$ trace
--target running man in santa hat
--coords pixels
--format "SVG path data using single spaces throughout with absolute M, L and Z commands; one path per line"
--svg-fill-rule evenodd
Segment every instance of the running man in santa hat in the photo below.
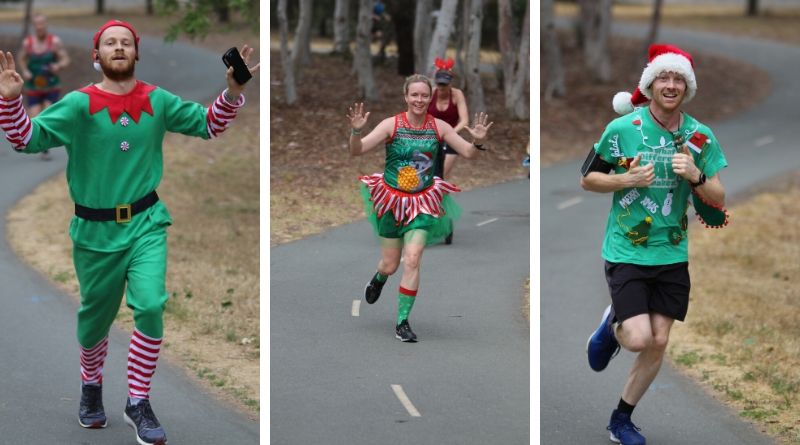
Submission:
M 219 95 L 210 107 L 186 101 L 162 89 L 136 79 L 134 72 L 139 56 L 139 37 L 132 24 L 111 19 L 94 34 L 92 56 L 102 73 L 102 81 L 70 93 L 34 118 L 29 118 L 21 104 L 23 82 L 10 52 L 0 52 L 0 125 L 16 151 L 34 153 L 64 145 L 69 157 L 66 173 L 71 198 L 75 203 L 75 214 L 70 225 L 75 270 L 80 286 L 81 300 L 78 312 L 77 332 L 80 349 L 81 398 L 79 409 L 79 424 L 86 428 L 103 428 L 107 423 L 102 401 L 103 366 L 107 351 L 109 330 L 126 291 L 126 304 L 133 310 L 135 324 L 128 355 L 128 397 L 124 412 L 124 420 L 134 428 L 139 444 L 167 444 L 166 436 L 150 405 L 149 392 L 163 337 L 163 311 L 168 297 L 165 284 L 167 252 L 167 228 L 172 222 L 169 212 L 156 193 L 162 174 L 162 142 L 166 132 L 175 132 L 207 139 L 218 136 L 227 128 L 245 101 L 242 92 L 245 87 L 234 80 L 232 67 L 226 73 L 228 88 Z M 248 63 L 254 49 L 244 45 L 241 51 L 244 61 Z M 249 72 L 254 73 L 259 69 L 257 63 Z
M 670 330 L 675 320 L 683 321 L 688 309 L 690 282 L 688 267 L 687 211 L 690 196 L 702 221 L 709 227 L 721 227 L 727 224 L 727 214 L 723 207 L 726 192 L 719 178 L 719 171 L 728 164 L 716 138 L 709 128 L 680 109 L 696 95 L 697 85 L 691 55 L 675 46 L 656 44 L 649 48 L 649 62 L 634 93 L 618 93 L 613 102 L 614 108 L 622 116 L 612 121 L 591 150 L 582 168 L 581 186 L 588 191 L 613 194 L 602 251 L 612 304 L 605 309 L 599 326 L 589 338 L 587 348 L 589 366 L 596 371 L 602 371 L 622 347 L 637 354 L 617 407 L 612 413 L 608 427 L 611 441 L 628 445 L 646 444 L 645 439 L 631 420 L 632 412 L 658 373 L 666 350 Z

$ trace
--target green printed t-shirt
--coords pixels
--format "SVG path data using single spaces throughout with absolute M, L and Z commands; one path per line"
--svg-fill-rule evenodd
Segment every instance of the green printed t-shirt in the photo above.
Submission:
M 616 119 L 609 124 L 594 149 L 602 159 L 614 165 L 616 174 L 627 172 L 627 166 L 638 154 L 642 155 L 640 166 L 654 164 L 655 181 L 648 187 L 624 189 L 614 192 L 602 249 L 602 257 L 609 262 L 643 265 L 664 265 L 688 261 L 687 212 L 691 186 L 686 180 L 673 172 L 671 160 L 676 152 L 675 138 L 682 137 L 689 147 L 695 147 L 700 153 L 690 148 L 696 166 L 710 178 L 728 165 L 717 140 L 710 129 L 684 112 L 682 126 L 674 135 L 660 126 L 653 120 L 646 106 Z
M 137 86 L 128 95 L 112 95 L 90 86 L 79 91 L 73 91 L 32 119 L 32 137 L 23 152 L 33 153 L 59 146 L 65 146 L 69 158 L 66 173 L 70 195 L 74 202 L 89 208 L 113 208 L 117 205 L 131 203 L 156 190 L 162 177 L 163 164 L 162 145 L 164 136 L 167 131 L 208 139 L 206 120 L 207 109 L 197 103 L 184 101 L 170 92 L 138 81 Z M 76 245 L 91 250 L 105 252 L 121 251 L 129 247 L 135 239 L 155 228 L 170 225 L 172 221 L 165 205 L 160 201 L 148 209 L 134 216 L 129 223 L 118 223 L 114 221 L 95 222 L 73 216 L 70 226 L 70 236 Z M 112 122 L 109 106 L 90 114 L 90 96 L 125 104 L 122 113 Z M 148 106 L 137 107 L 143 97 Z M 138 114 L 138 122 L 131 117 Z

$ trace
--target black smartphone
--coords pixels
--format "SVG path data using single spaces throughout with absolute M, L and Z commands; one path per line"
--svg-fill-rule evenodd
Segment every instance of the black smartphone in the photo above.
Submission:
M 233 67 L 234 69 L 233 76 L 238 84 L 243 85 L 252 77 L 252 75 L 243 60 L 237 48 L 236 47 L 232 47 L 223 54 L 222 59 L 226 67 Z

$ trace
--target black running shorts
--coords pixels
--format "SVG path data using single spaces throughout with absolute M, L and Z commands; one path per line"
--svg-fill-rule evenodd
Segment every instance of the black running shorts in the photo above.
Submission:
M 679 321 L 684 321 L 688 308 L 690 286 L 690 280 L 687 262 L 655 266 L 645 266 L 623 263 L 613 263 L 605 261 L 605 272 L 616 316 L 620 322 L 637 315 L 654 312 Z

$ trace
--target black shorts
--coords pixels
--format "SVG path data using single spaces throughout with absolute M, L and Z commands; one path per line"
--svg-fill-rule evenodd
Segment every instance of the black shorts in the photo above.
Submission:
M 616 316 L 619 321 L 623 321 L 634 316 L 654 312 L 666 316 L 675 320 L 684 321 L 688 308 L 690 287 L 691 287 L 687 262 L 655 266 L 645 266 L 623 263 L 613 263 L 605 261 L 605 272 Z

